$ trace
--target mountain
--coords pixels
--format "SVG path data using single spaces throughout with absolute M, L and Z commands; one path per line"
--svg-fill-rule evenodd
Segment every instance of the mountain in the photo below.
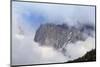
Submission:
M 68 61 L 67 63 L 75 62 L 79 62 L 90 61 L 96 61 L 96 49 L 95 49 L 91 50 L 91 51 L 86 53 L 84 56 L 79 58 L 72 61 Z
M 40 43 L 41 46 L 44 46 L 42 45 L 47 46 L 51 46 L 56 49 L 59 50 L 61 50 L 63 53 L 67 50 L 65 48 L 67 44 L 72 43 L 74 43 L 78 41 L 85 41 L 87 38 L 89 34 L 87 33 L 88 31 L 91 32 L 89 31 L 94 30 L 92 26 L 86 25 L 80 26 L 82 27 L 69 26 L 66 24 L 58 24 L 60 25 L 49 23 L 45 23 L 47 24 L 41 24 L 39 28 L 37 29 L 34 39 L 34 41 Z M 85 30 L 86 32 L 84 32 Z

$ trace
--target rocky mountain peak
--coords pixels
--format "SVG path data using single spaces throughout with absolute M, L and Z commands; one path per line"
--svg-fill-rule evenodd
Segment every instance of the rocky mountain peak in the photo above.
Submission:
M 79 40 L 85 41 L 84 40 L 86 39 L 83 37 L 83 33 L 78 29 L 74 27 L 70 27 L 66 24 L 58 25 L 50 23 L 45 23 L 47 24 L 41 24 L 39 28 L 37 30 L 35 36 L 34 41 L 40 43 L 40 45 L 51 46 L 52 46 L 57 49 L 64 49 L 65 46 L 69 43 L 74 43 L 78 41 Z

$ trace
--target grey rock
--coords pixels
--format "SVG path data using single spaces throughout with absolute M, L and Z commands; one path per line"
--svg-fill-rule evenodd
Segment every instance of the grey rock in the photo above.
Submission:
M 37 30 L 35 36 L 34 41 L 40 43 L 41 46 L 44 46 L 42 45 L 47 46 L 51 46 L 56 49 L 59 50 L 63 51 L 62 52 L 62 53 L 66 52 L 65 48 L 67 44 L 72 43 L 74 43 L 80 40 L 83 41 L 85 41 L 87 37 L 84 36 L 85 33 L 81 31 L 84 27 L 81 27 L 81 29 L 79 28 L 73 27 L 75 26 L 70 27 L 66 24 L 59 25 L 47 23 L 45 24 L 41 24 L 39 28 Z

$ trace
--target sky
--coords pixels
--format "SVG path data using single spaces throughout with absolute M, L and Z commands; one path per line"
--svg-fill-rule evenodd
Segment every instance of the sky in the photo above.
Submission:
M 66 47 L 67 51 L 66 53 L 67 55 L 66 57 L 62 55 L 62 53 L 53 49 L 52 47 L 40 47 L 38 43 L 34 42 L 34 39 L 35 33 L 38 28 L 40 24 L 51 23 L 60 24 L 65 23 L 71 25 L 75 25 L 79 24 L 76 22 L 79 22 L 83 24 L 86 23 L 95 24 L 95 7 L 85 6 L 66 5 L 52 4 L 35 3 L 23 2 L 22 2 L 12 2 L 12 64 L 15 65 L 33 64 L 50 63 L 56 63 L 63 62 L 76 59 L 83 56 L 84 55 L 89 51 L 92 51 L 90 50 L 95 49 L 95 38 L 91 37 L 88 37 L 86 41 L 78 41 L 77 43 L 73 44 L 72 43 L 67 45 Z M 70 55 L 70 59 L 69 57 Z
M 83 6 L 71 5 L 67 5 L 51 4 L 36 3 L 22 2 L 13 2 L 12 5 L 13 5 L 12 8 L 13 6 L 14 15 L 19 15 L 18 17 L 23 20 L 24 18 L 24 21 L 22 21 L 30 26 L 34 27 L 35 30 L 40 24 L 46 23 L 50 23 L 48 22 L 57 24 L 62 23 L 66 23 L 70 25 L 73 25 L 78 23 L 76 22 L 85 23 L 91 23 L 95 24 L 95 7 L 91 6 L 93 7 L 89 6 Z

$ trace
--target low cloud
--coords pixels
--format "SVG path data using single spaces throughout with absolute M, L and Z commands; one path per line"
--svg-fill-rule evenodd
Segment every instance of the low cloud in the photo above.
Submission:
M 27 13 L 28 11 L 27 7 L 28 9 L 28 7 L 33 10 L 30 12 L 34 11 L 33 6 L 32 4 L 22 3 L 24 4 L 18 4 L 18 2 L 16 3 L 13 2 L 13 8 L 14 8 L 12 12 L 13 13 L 12 16 L 13 14 L 12 21 L 12 65 L 21 65 L 34 64 L 51 63 L 56 63 L 65 62 L 67 61 L 76 59 L 85 55 L 85 54 L 93 49 L 95 49 L 95 38 L 93 37 L 88 37 L 87 40 L 83 41 L 79 41 L 73 44 L 73 43 L 68 44 L 66 47 L 67 53 L 66 51 L 66 56 L 64 56 L 61 52 L 56 50 L 51 47 L 41 46 L 43 47 L 39 46 L 39 44 L 35 42 L 34 43 L 34 38 L 36 30 L 32 29 L 35 27 L 29 27 L 31 26 L 27 24 L 30 22 L 25 23 L 25 18 L 22 17 L 23 13 Z M 85 7 L 83 10 L 79 9 L 81 11 L 77 11 L 77 10 L 78 9 L 74 8 L 76 10 L 68 9 L 70 10 L 67 12 L 63 12 L 62 10 L 62 15 L 58 13 L 61 11 L 57 11 L 56 10 L 57 8 L 55 9 L 55 8 L 51 11 L 55 10 L 55 11 L 56 12 L 50 12 L 49 10 L 51 9 L 42 8 L 43 7 L 45 6 L 41 6 L 41 8 L 40 10 L 42 11 L 42 9 L 46 12 L 42 14 L 45 14 L 46 19 L 44 23 L 47 21 L 52 22 L 56 21 L 71 22 L 69 25 L 74 25 L 77 23 L 73 23 L 77 21 L 77 20 L 76 19 L 80 19 L 79 21 L 82 21 L 83 18 L 83 21 L 87 21 L 86 23 L 89 21 L 92 21 L 94 23 L 95 18 L 94 13 L 95 13 L 94 9 L 90 8 L 90 9 L 88 12 L 88 8 L 87 7 L 85 12 L 84 13 Z M 88 16 L 92 16 L 88 18 L 90 19 L 88 21 L 87 18 L 88 20 L 87 16 L 87 13 L 88 15 Z M 21 8 L 18 7 L 22 7 L 26 8 L 25 10 Z M 93 9 L 93 12 L 90 12 L 90 10 L 92 11 Z M 77 13 L 72 13 L 75 11 Z M 69 15 L 64 15 L 65 13 Z M 58 22 L 61 23 L 63 22 Z M 75 16 L 76 18 L 75 20 Z M 25 6 L 26 5 L 28 6 Z M 64 8 L 63 9 L 64 11 Z M 71 10 L 71 13 L 70 11 Z M 80 12 L 82 13 L 79 13 Z M 89 14 L 88 13 L 89 12 Z

